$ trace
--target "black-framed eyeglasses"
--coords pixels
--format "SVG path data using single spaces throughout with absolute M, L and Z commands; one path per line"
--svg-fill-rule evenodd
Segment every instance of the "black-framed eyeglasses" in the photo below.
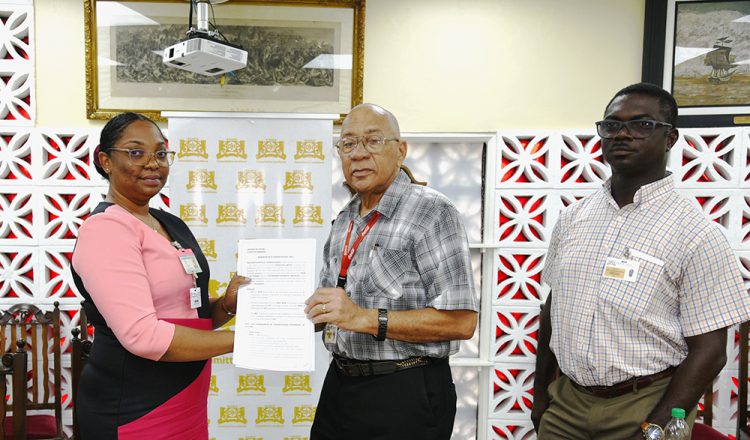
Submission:
M 131 164 L 137 166 L 144 166 L 148 164 L 153 157 L 158 165 L 164 167 L 169 167 L 174 161 L 175 151 L 167 150 L 160 150 L 153 152 L 147 152 L 141 149 L 110 148 L 111 151 L 120 151 L 128 154 L 128 157 Z
M 673 127 L 673 125 L 668 123 L 653 120 L 641 119 L 636 120 L 623 121 L 615 120 L 603 120 L 595 123 L 599 136 L 606 139 L 614 139 L 624 126 L 633 138 L 642 139 L 649 137 L 655 130 L 659 126 Z
M 384 136 L 376 135 L 367 135 L 365 136 L 349 136 L 343 137 L 335 144 L 341 154 L 348 155 L 352 153 L 360 142 L 362 143 L 365 149 L 371 153 L 376 154 L 382 152 L 387 141 L 400 141 L 400 138 L 385 138 Z

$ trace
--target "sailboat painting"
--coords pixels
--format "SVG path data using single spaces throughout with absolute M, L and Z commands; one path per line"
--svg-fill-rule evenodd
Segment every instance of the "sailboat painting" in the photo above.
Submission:
M 734 106 L 750 105 L 750 1 L 687 1 L 676 3 L 674 37 L 672 92 L 680 107 Z
M 739 64 L 735 64 L 736 56 L 730 54 L 733 48 L 729 45 L 734 41 L 726 37 L 718 38 L 712 50 L 705 55 L 704 64 L 711 67 L 711 71 L 707 78 L 710 84 L 718 84 L 729 81 L 738 70 Z

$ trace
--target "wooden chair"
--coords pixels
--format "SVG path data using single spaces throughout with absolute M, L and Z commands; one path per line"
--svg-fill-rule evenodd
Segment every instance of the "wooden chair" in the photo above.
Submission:
M 88 324 L 86 315 L 82 306 L 79 313 L 79 325 L 71 331 L 73 337 L 71 343 L 71 360 L 72 392 L 73 414 L 73 439 L 81 439 L 78 429 L 76 410 L 77 392 L 80 377 L 88 359 L 93 341 L 89 341 Z
M 710 384 L 705 392 L 703 396 L 703 410 L 699 406 L 697 413 L 697 418 L 703 418 L 702 423 L 709 426 L 712 426 L 713 416 L 713 384 Z
M 691 433 L 691 439 L 696 440 L 728 440 L 730 438 L 712 427 L 713 417 L 713 384 L 711 384 L 705 392 L 703 398 L 703 410 L 699 408 L 697 417 L 703 417 L 702 422 L 694 422 Z
M 691 440 L 729 440 L 729 437 L 723 434 L 709 425 L 695 422 L 691 434 Z
M 7 389 L 6 380 L 10 375 L 13 389 L 12 415 L 6 417 L 7 407 L 2 412 L 2 439 L 36 439 L 63 440 L 67 438 L 63 431 L 62 416 L 60 317 L 59 303 L 55 302 L 53 311 L 44 312 L 32 304 L 15 304 L 0 315 L 0 343 L 2 372 L 5 376 L 0 387 Z
M 25 439 L 27 435 L 26 417 L 17 417 L 10 419 L 6 422 L 6 406 L 8 403 L 5 398 L 7 394 L 7 378 L 10 377 L 12 384 L 12 410 L 13 414 L 25 414 L 26 396 L 26 389 L 27 359 L 25 349 L 25 341 L 18 340 L 16 351 L 4 353 L 0 359 L 0 373 L 3 377 L 0 381 L 0 396 L 3 408 L 0 412 L 0 439 L 5 439 L 8 431 L 7 438 Z

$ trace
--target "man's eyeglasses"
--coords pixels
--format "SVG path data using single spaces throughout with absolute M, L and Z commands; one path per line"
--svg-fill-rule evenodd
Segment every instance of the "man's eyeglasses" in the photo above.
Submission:
M 365 136 L 351 136 L 343 137 L 335 144 L 342 155 L 349 155 L 356 149 L 357 145 L 361 142 L 366 150 L 371 153 L 376 154 L 382 152 L 387 141 L 398 141 L 401 139 L 395 138 L 387 138 L 377 135 L 369 135 Z
M 155 158 L 157 164 L 162 167 L 168 167 L 173 163 L 175 155 L 175 151 L 167 150 L 159 150 L 155 152 L 147 152 L 141 149 L 132 149 L 110 148 L 111 151 L 118 151 L 127 153 L 131 164 L 137 166 L 145 166 L 150 162 L 152 157 Z
M 610 139 L 614 139 L 624 126 L 633 138 L 642 139 L 649 137 L 658 126 L 664 126 L 672 128 L 673 124 L 657 121 L 656 120 L 631 120 L 627 121 L 609 120 L 604 120 L 596 122 L 597 132 L 601 138 Z

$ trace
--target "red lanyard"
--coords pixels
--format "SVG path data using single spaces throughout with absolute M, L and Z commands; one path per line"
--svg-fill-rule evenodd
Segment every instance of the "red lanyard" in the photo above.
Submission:
M 368 234 L 381 215 L 377 210 L 349 248 L 349 243 L 354 224 L 353 219 L 349 224 L 346 237 L 342 252 L 341 265 L 337 286 L 343 288 L 346 282 L 348 269 L 353 258 L 359 246 L 363 240 Z

